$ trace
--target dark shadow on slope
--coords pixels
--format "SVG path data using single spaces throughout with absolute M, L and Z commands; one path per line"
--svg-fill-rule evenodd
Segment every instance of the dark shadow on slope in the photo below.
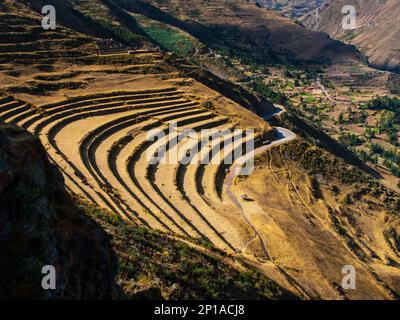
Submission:
M 224 24 L 202 24 L 194 20 L 183 21 L 171 15 L 144 1 L 130 1 L 119 0 L 114 1 L 128 11 L 144 15 L 149 18 L 181 29 L 195 37 L 208 46 L 214 49 L 221 49 L 230 51 L 230 53 L 245 59 L 250 57 L 254 61 L 261 63 L 280 63 L 298 65 L 329 64 L 334 60 L 346 60 L 350 57 L 359 60 L 364 60 L 363 56 L 355 47 L 330 38 L 327 34 L 320 32 L 313 32 L 294 24 L 285 24 L 273 30 L 264 25 L 248 28 L 228 23 Z M 308 56 L 301 54 L 305 51 L 309 52 Z
M 280 120 L 274 120 L 270 121 L 272 125 L 279 125 L 284 126 L 299 134 L 301 136 L 309 139 L 311 138 L 315 144 L 327 150 L 331 153 L 342 159 L 349 164 L 354 166 L 378 179 L 383 179 L 382 175 L 377 171 L 367 165 L 353 153 L 320 129 L 315 127 L 297 115 L 295 110 L 286 113 Z
M 185 64 L 178 60 L 170 59 L 167 64 L 172 65 L 182 72 L 182 76 L 186 77 L 190 77 L 218 92 L 222 95 L 234 101 L 244 107 L 261 116 L 264 114 L 274 112 L 274 105 L 269 101 L 246 90 L 240 86 L 219 77 L 210 72 L 210 71 L 193 66 L 185 66 Z
M 131 16 L 109 1 L 105 0 L 102 0 L 109 8 L 112 14 L 114 14 L 116 19 L 125 26 L 132 33 L 132 37 L 137 36 L 135 43 L 124 38 L 112 30 L 111 25 L 104 25 L 94 20 L 90 17 L 76 10 L 68 0 L 37 0 L 33 1 L 23 0 L 25 4 L 29 6 L 38 13 L 41 14 L 42 7 L 46 5 L 52 5 L 56 8 L 57 16 L 57 22 L 58 22 L 65 27 L 76 31 L 80 33 L 92 36 L 98 38 L 112 38 L 126 44 L 133 45 L 141 42 L 145 36 L 141 30 L 137 27 L 136 22 Z
M 120 297 L 121 293 L 115 279 L 118 269 L 118 261 L 111 245 L 111 239 L 99 225 L 88 217 L 78 208 L 65 190 L 64 182 L 59 170 L 48 162 L 46 153 L 38 138 L 15 126 L 0 123 L 0 276 L 0 299 L 115 299 Z M 53 265 L 56 271 L 56 290 L 42 290 L 42 268 L 46 265 Z

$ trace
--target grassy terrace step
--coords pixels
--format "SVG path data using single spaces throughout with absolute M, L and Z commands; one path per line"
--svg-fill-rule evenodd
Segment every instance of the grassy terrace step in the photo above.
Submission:
M 183 189 L 180 189 L 177 181 L 180 178 L 176 176 L 179 167 L 185 167 L 186 165 L 178 163 L 177 165 L 160 164 L 148 167 L 148 175 L 153 185 L 155 185 L 161 194 L 164 194 L 168 199 L 170 198 L 176 208 L 190 218 L 193 223 L 201 229 L 212 242 L 220 247 L 225 248 L 233 252 L 237 251 L 234 248 L 214 226 L 215 224 L 210 222 L 216 214 L 216 212 L 212 210 L 206 210 L 202 211 L 192 204 Z M 200 151 L 201 143 L 200 141 L 190 139 L 184 139 L 170 149 L 166 148 L 171 152 L 175 152 L 188 146 L 188 140 L 193 147 L 192 148 L 191 157 L 193 158 Z M 222 130 L 227 128 L 226 124 L 221 125 L 223 126 L 214 127 L 215 130 Z M 182 157 L 186 157 L 186 153 L 182 153 Z M 164 143 L 164 145 L 169 145 L 169 141 Z
M 19 115 L 24 114 L 28 112 L 35 112 L 33 108 L 32 110 L 30 104 L 29 106 L 24 102 L 16 100 L 15 99 L 15 98 L 11 96 L 7 96 L 7 97 L 0 98 L 0 119 L 9 123 L 16 123 L 12 120 L 19 117 Z
M 9 111 L 0 113 L 0 118 L 1 120 L 9 122 L 8 119 L 23 112 L 27 111 L 31 109 L 31 105 L 25 104 L 22 105 L 17 107 L 16 107 Z
M 24 102 L 16 100 L 12 100 L 11 102 L 5 103 L 1 105 L 0 106 L 0 114 L 2 114 L 6 112 L 19 107 L 23 105 L 24 103 Z
M 135 95 L 130 95 L 90 100 L 87 100 L 64 105 L 50 107 L 46 106 L 41 107 L 46 111 L 47 114 L 52 114 L 52 112 L 58 112 L 62 110 L 73 109 L 77 109 L 88 106 L 92 106 L 101 104 L 104 105 L 118 105 L 127 104 L 131 102 L 140 101 L 146 101 L 146 99 L 166 99 L 166 100 L 174 98 L 178 99 L 183 97 L 179 92 L 170 92 L 168 93 L 141 94 Z
M 114 74 L 118 73 L 135 74 L 149 74 L 153 71 L 155 71 L 151 74 L 158 72 L 159 66 L 155 66 L 154 64 L 142 64 L 138 65 L 133 65 L 125 67 L 119 68 L 107 68 L 91 70 L 90 68 L 87 70 L 79 70 L 67 72 L 51 73 L 46 73 L 37 75 L 33 78 L 36 80 L 47 81 L 57 81 L 61 80 L 75 77 L 79 75 L 86 74 L 87 72 L 94 73 L 101 73 Z
M 84 56 L 89 54 L 81 51 L 68 50 L 50 51 L 43 50 L 43 51 L 36 50 L 36 51 L 28 53 L 24 52 L 14 52 L 0 53 L 0 62 L 6 62 L 11 60 L 34 59 L 52 59 L 78 57 Z
M 13 33 L 12 32 L 8 33 L 3 33 L 0 38 L 0 44 L 17 43 L 33 42 L 36 41 L 41 40 L 44 38 L 48 39 L 49 41 L 57 39 L 63 39 L 65 36 L 61 34 L 55 33 L 31 34 L 33 33 L 29 32 L 17 32 Z
M 170 216 L 177 217 L 183 219 L 184 225 L 196 231 L 198 235 L 207 240 L 207 236 L 200 231 L 186 216 L 187 212 L 183 213 L 176 208 L 160 191 L 154 183 L 150 166 L 149 165 L 145 154 L 150 146 L 155 150 L 166 142 L 162 139 L 155 142 L 147 141 L 139 148 L 135 150 L 133 154 L 128 158 L 126 167 L 130 177 L 130 179 L 138 184 L 139 179 L 142 182 L 140 186 L 143 194 L 163 211 L 168 212 Z M 178 125 L 182 129 L 187 128 L 191 128 L 195 130 L 201 130 L 202 128 L 220 125 L 222 120 L 214 116 L 217 120 L 209 120 L 213 118 L 206 119 L 205 121 L 203 117 L 193 116 L 180 121 Z M 168 129 L 164 131 L 167 133 Z
M 24 27 L 20 26 L 10 26 L 3 23 L 1 23 L 0 26 L 0 33 L 18 33 L 25 32 L 29 31 Z
M 224 148 L 221 148 L 219 152 L 215 154 L 211 159 L 211 165 L 205 165 L 203 164 L 198 167 L 196 173 L 197 189 L 198 193 L 202 195 L 206 201 L 219 201 L 221 197 L 220 190 L 221 192 L 222 188 L 223 180 L 218 180 L 226 174 L 225 170 L 230 168 L 231 164 L 226 164 L 236 150 L 239 150 L 240 147 L 234 148 L 234 146 L 229 146 L 228 153 L 227 155 L 224 154 L 228 151 Z M 244 151 L 243 145 L 245 145 L 245 141 L 251 137 L 247 138 L 243 138 L 243 142 L 242 147 Z
M 39 123 L 37 125 L 35 129 L 35 134 L 39 131 L 45 126 L 50 123 L 68 116 L 73 115 L 72 121 L 79 119 L 82 115 L 86 113 L 92 116 L 109 114 L 122 112 L 131 110 L 136 109 L 140 109 L 152 107 L 162 107 L 177 104 L 184 106 L 194 105 L 195 103 L 184 100 L 172 100 L 170 101 L 166 101 L 154 103 L 150 103 L 133 105 L 125 105 L 117 107 L 101 106 L 94 106 L 85 108 L 81 111 L 73 110 L 68 110 L 63 112 L 57 113 L 47 118 L 45 118 Z M 23 127 L 27 128 L 27 123 L 23 123 Z
M 77 111 L 88 110 L 101 107 L 102 108 L 110 107 L 127 106 L 134 106 L 138 104 L 145 104 L 166 101 L 164 102 L 171 101 L 188 101 L 183 99 L 181 95 L 177 95 L 161 96 L 157 95 L 152 97 L 144 98 L 139 97 L 139 98 L 132 97 L 131 99 L 123 99 L 119 101 L 115 100 L 107 102 L 103 102 L 99 103 L 98 101 L 95 103 L 76 105 L 64 106 L 48 110 L 46 110 L 46 115 L 50 115 L 65 111 L 72 111 L 76 110 Z
M 216 117 L 216 115 L 206 110 L 205 111 L 203 114 L 185 117 L 184 119 L 179 119 L 176 121 L 172 121 L 175 122 L 178 128 L 181 127 L 185 127 L 196 122 L 207 121 L 212 119 Z M 168 117 L 168 121 L 176 120 L 176 118 L 172 117 Z
M 99 185 L 104 184 L 109 188 L 113 188 L 98 167 L 95 154 L 97 150 L 104 141 L 112 135 L 124 129 L 135 125 L 138 126 L 142 122 L 147 120 L 157 115 L 170 112 L 170 110 L 158 111 L 152 110 L 148 110 L 144 112 L 138 112 L 137 114 L 130 116 L 116 119 L 97 128 L 88 134 L 80 144 L 80 149 L 81 157 L 85 165 L 93 177 L 95 178 Z
M 41 21 L 38 20 L 38 19 L 25 16 L 22 16 L 10 13 L 0 13 L 0 22 L 1 20 L 4 24 L 8 24 L 13 25 L 13 24 L 20 25 L 34 25 Z
M 16 44 L 12 44 L 6 43 L 8 44 L 0 44 L 0 53 L 9 53 L 18 52 L 22 53 L 22 52 L 26 53 L 27 52 L 38 51 L 38 48 L 41 48 L 35 43 L 26 43 Z M 44 48 L 48 50 L 50 48 Z
M 75 60 L 75 62 L 84 65 L 97 64 L 102 65 L 115 66 L 119 66 L 121 67 L 129 65 L 134 65 L 147 63 L 156 64 L 161 64 L 157 59 L 152 59 L 148 57 L 144 59 L 140 57 L 137 57 L 129 55 L 115 56 L 116 55 L 108 56 L 98 56 L 94 51 L 92 56 L 83 57 Z M 169 66 L 169 70 L 177 70 L 170 66 Z
M 167 87 L 169 88 L 157 89 L 152 89 L 133 91 L 114 91 L 110 92 L 98 93 L 87 95 L 69 97 L 67 100 L 63 100 L 55 103 L 43 105 L 40 107 L 44 109 L 49 109 L 51 108 L 83 101 L 90 100 L 94 100 L 106 98 L 117 99 L 122 96 L 131 96 L 147 94 L 165 93 L 178 91 L 175 87 Z
M 181 117 L 194 116 L 196 116 L 207 113 L 207 110 L 205 110 L 202 108 L 195 108 L 191 107 L 193 108 L 189 108 L 186 110 L 179 110 L 184 112 L 179 112 L 179 116 L 177 113 L 174 113 L 168 114 L 158 118 L 159 119 L 163 121 L 163 122 L 172 121 Z
M 48 138 L 51 145 L 55 148 L 56 148 L 56 146 L 54 140 L 54 136 L 66 125 L 82 118 L 83 114 L 76 114 L 72 113 L 72 115 L 66 119 L 61 119 L 61 122 L 57 122 L 55 125 L 51 120 L 48 124 L 52 124 L 53 126 L 49 129 L 48 134 Z M 102 110 L 106 112 L 105 113 L 103 112 L 99 113 L 89 112 L 86 113 L 86 116 L 93 116 L 103 114 L 114 114 L 116 110 Z M 186 107 L 190 106 L 193 107 L 194 103 L 187 102 L 182 104 L 181 105 L 181 106 Z M 40 133 L 44 127 L 42 123 L 41 126 L 36 127 L 36 133 Z M 78 168 L 73 167 L 75 172 L 79 172 Z M 61 151 L 56 149 L 59 154 L 60 152 Z M 63 156 L 66 161 L 66 158 L 63 154 Z M 124 212 L 125 216 L 128 213 Z M 104 202 L 107 202 L 107 201 L 103 199 Z M 166 104 L 170 106 L 170 103 Z M 125 109 L 126 112 L 129 109 Z M 111 205 L 110 208 L 114 208 Z M 108 200 L 108 205 L 109 205 L 109 201 Z M 122 210 L 122 208 L 118 209 Z
M 23 127 L 27 128 L 39 120 L 52 115 L 57 114 L 64 111 L 77 112 L 85 110 L 95 110 L 99 107 L 99 103 L 103 103 L 100 107 L 115 107 L 123 105 L 127 107 L 127 103 L 132 102 L 132 107 L 136 101 L 135 98 L 156 97 L 166 97 L 162 101 L 167 101 L 175 97 L 180 99 L 180 96 L 173 93 L 168 93 L 164 94 L 144 95 L 138 95 L 122 96 L 117 99 L 108 98 L 77 102 L 70 104 L 56 106 L 52 105 L 43 106 L 38 109 L 43 111 L 28 119 L 27 117 L 34 114 L 27 114 L 26 120 L 23 125 Z M 137 100 L 139 101 L 146 102 L 146 100 Z M 82 108 L 84 107 L 88 107 L 91 106 L 91 108 Z
M 193 230 L 195 230 L 192 225 L 185 217 L 183 214 L 176 210 L 171 211 L 171 207 L 166 203 L 162 197 L 159 199 L 158 197 L 158 193 L 154 193 L 153 189 L 151 185 L 147 180 L 146 166 L 147 164 L 146 156 L 144 154 L 147 150 L 154 142 L 150 141 L 144 141 L 140 146 L 135 149 L 133 153 L 129 154 L 124 157 L 124 161 L 126 158 L 126 165 L 125 167 L 129 178 L 133 185 L 138 189 L 139 189 L 143 196 L 162 212 L 163 212 L 169 216 L 175 217 L 175 219 L 183 219 L 182 223 L 187 222 L 181 226 L 188 227 Z M 186 120 L 185 122 L 188 127 L 190 127 L 191 123 L 196 122 L 196 117 L 192 117 L 190 121 Z M 167 128 L 163 131 L 167 134 Z M 139 183 L 139 177 L 143 177 L 142 178 Z M 136 169 L 141 170 L 140 174 Z M 197 235 L 204 236 L 199 234 L 196 230 Z M 138 164 L 142 161 L 142 165 Z M 159 200 L 155 202 L 155 198 Z
M 130 156 L 130 150 L 137 150 L 143 147 L 146 143 L 145 138 L 147 133 L 142 131 L 142 133 L 132 136 L 134 135 L 129 134 L 115 142 L 110 151 L 107 158 L 108 165 L 114 176 L 122 186 L 144 209 L 143 215 L 145 219 L 155 219 L 161 224 L 164 230 L 178 234 L 189 235 L 186 230 L 182 228 L 180 224 L 176 223 L 167 213 L 163 211 L 153 199 L 143 190 L 142 185 L 135 177 L 136 176 L 130 177 L 124 163 L 129 161 L 128 160 Z M 162 124 L 159 122 L 154 122 L 151 127 L 154 128 Z
M 7 120 L 8 123 L 12 123 L 25 128 L 23 125 L 24 120 L 30 117 L 38 114 L 39 110 L 35 107 L 28 108 L 30 109 L 23 112 L 20 112 Z
M 19 43 L 12 43 L 0 44 L 0 52 L 6 53 L 7 52 L 27 52 L 27 51 L 31 52 L 43 50 L 50 50 L 55 48 L 53 47 L 60 48 L 67 48 L 71 49 L 78 48 L 81 46 L 86 45 L 89 41 L 85 38 L 63 38 L 61 39 L 54 39 L 51 41 L 41 39 L 33 42 L 31 41 Z
M 0 107 L 1 109 L 1 105 L 7 104 L 8 103 L 14 101 L 14 97 L 10 96 L 6 96 L 8 97 L 4 97 L 0 98 Z

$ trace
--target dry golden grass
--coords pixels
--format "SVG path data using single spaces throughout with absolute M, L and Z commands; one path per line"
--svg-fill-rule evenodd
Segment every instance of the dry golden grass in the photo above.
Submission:
M 261 233 L 273 262 L 297 282 L 300 287 L 311 296 L 327 299 L 341 299 L 345 297 L 352 299 L 386 299 L 392 297 L 391 293 L 398 292 L 400 273 L 398 267 L 400 257 L 389 245 L 384 235 L 389 226 L 400 229 L 398 220 L 381 206 L 381 200 L 368 195 L 351 205 L 345 204 L 343 199 L 347 193 L 354 192 L 355 186 L 338 183 L 340 194 L 333 192 L 332 187 L 337 181 L 310 176 L 295 163 L 289 160 L 284 160 L 277 149 L 273 149 L 272 157 L 268 156 L 259 162 L 256 171 L 249 178 L 237 182 L 235 189 L 236 194 L 247 194 L 252 201 L 241 201 L 243 206 Z M 357 269 L 357 290 L 341 290 L 342 266 L 350 264 Z M 259 263 L 259 268 L 273 278 L 276 271 L 270 273 L 271 265 Z

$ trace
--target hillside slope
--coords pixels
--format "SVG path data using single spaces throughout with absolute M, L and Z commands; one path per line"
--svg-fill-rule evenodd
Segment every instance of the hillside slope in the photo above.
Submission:
M 325 33 L 311 32 L 274 12 L 259 7 L 253 3 L 242 0 L 227 1 L 223 0 L 189 2 L 182 0 L 169 0 L 161 2 L 149 0 L 139 1 L 116 0 L 118 4 L 129 11 L 139 13 L 157 21 L 162 21 L 186 31 L 197 38 L 206 45 L 215 49 L 226 50 L 243 58 L 250 55 L 254 59 L 262 63 L 286 62 L 303 64 L 318 63 L 333 63 L 347 61 L 359 61 L 363 59 L 354 47 L 345 45 L 329 38 Z
M 0 245 L 1 274 L 0 283 L 0 300 L 9 299 L 205 299 L 291 299 L 296 298 L 256 271 L 237 262 L 210 246 L 203 246 L 152 231 L 124 222 L 113 215 L 81 199 L 71 197 L 65 189 L 64 181 L 58 169 L 49 163 L 46 153 L 36 137 L 17 127 L 0 123 Z M 42 276 L 41 270 L 44 265 L 53 265 L 57 273 L 56 290 L 44 291 L 41 286 Z
M 98 39 L 86 36 L 85 47 L 70 45 L 70 38 L 80 34 L 62 26 L 49 34 L 61 41 L 42 41 L 49 46 L 59 45 L 77 56 L 50 55 L 41 45 L 33 56 L 22 53 L 26 45 L 35 46 L 35 41 L 29 42 L 29 36 L 44 37 L 48 34 L 34 27 L 40 24 L 40 16 L 18 1 L 6 0 L 8 12 L 1 15 L 11 29 L 5 30 L 0 49 L 9 51 L 0 62 L 0 117 L 2 121 L 22 127 L 39 137 L 52 163 L 58 166 L 68 191 L 83 199 L 80 209 L 96 219 L 113 238 L 111 245 L 120 257 L 119 282 L 126 292 L 143 291 L 168 298 L 234 298 L 234 294 L 225 287 L 231 283 L 238 297 L 285 298 L 287 291 L 302 298 L 319 299 L 396 299 L 400 293 L 399 274 L 399 196 L 381 186 L 374 178 L 331 153 L 305 141 L 309 132 L 318 138 L 319 129 L 304 128 L 304 122 L 296 120 L 290 107 L 278 120 L 267 122 L 255 114 L 271 115 L 274 109 L 243 88 L 221 79 L 181 58 L 160 50 L 135 50 L 126 47 L 111 53 L 98 47 Z M 76 6 L 88 21 L 99 23 L 126 45 L 140 44 L 144 39 L 126 28 L 124 20 L 135 21 L 140 9 L 143 16 L 163 12 L 142 2 L 129 17 L 113 13 L 122 10 L 103 0 L 104 7 Z M 254 129 L 258 154 L 253 175 L 232 177 L 233 166 L 223 161 L 238 150 L 241 156 L 249 153 L 230 142 L 240 129 Z M 169 135 L 153 140 L 145 139 L 151 128 L 168 134 L 170 122 L 175 122 L 180 133 L 205 129 L 228 132 L 221 140 L 201 142 L 189 135 L 175 144 Z M 200 156 L 202 160 L 210 156 L 213 161 L 150 163 L 148 156 L 166 158 L 163 148 L 174 151 L 180 148 L 179 158 Z M 345 290 L 340 286 L 343 266 L 349 264 L 357 268 L 357 290 Z M 251 265 L 266 276 L 241 274 L 224 263 L 232 265 Z M 228 18 L 240 25 L 237 13 L 247 17 L 241 6 L 227 10 Z M 186 2 L 172 1 L 165 4 L 182 4 L 182 29 L 188 24 L 184 14 L 190 9 Z M 274 125 L 289 129 L 299 134 L 292 142 Z M 217 22 L 219 13 L 213 13 L 214 6 L 205 4 L 202 8 Z M 165 35 L 159 25 L 152 25 L 149 34 Z M 263 15 L 267 10 L 259 8 L 261 17 L 246 23 L 265 22 Z M 301 36 L 314 34 L 295 26 Z M 186 285 L 195 288 L 185 296 Z M 330 143 L 327 136 L 318 145 Z M 172 18 L 166 7 L 165 15 Z M 190 249 L 178 242 L 183 240 Z
M 371 64 L 376 67 L 391 70 L 399 69 L 400 59 L 399 43 L 400 37 L 400 32 L 398 20 L 400 12 L 400 6 L 398 0 L 386 0 L 382 1 L 370 0 L 365 0 L 357 1 L 333 0 L 316 13 L 315 12 L 305 16 L 303 23 L 309 29 L 327 32 L 330 36 L 334 38 L 356 46 L 367 56 Z M 341 23 L 343 16 L 341 10 L 344 5 L 354 5 L 357 13 L 357 26 L 355 30 L 346 30 L 342 29 Z
M 316 9 L 321 7 L 325 4 L 331 0 L 251 0 L 257 3 L 261 6 L 265 7 L 269 9 L 273 9 L 277 10 L 286 16 L 293 18 L 297 18 L 302 16 Z

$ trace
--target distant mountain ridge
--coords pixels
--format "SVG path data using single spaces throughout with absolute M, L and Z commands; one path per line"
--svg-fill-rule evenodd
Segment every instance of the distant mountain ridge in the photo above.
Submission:
M 319 31 L 327 32 L 331 37 L 356 46 L 368 57 L 370 63 L 376 67 L 391 70 L 400 69 L 400 25 L 399 21 L 400 11 L 400 2 L 397 0 L 383 0 L 379 1 L 373 0 L 333 0 L 327 5 L 322 7 L 317 11 L 307 14 L 303 19 L 303 24 L 309 29 Z M 344 5 L 355 5 L 357 16 L 357 28 L 354 30 L 344 30 L 341 25 L 343 15 L 341 12 Z
M 261 6 L 270 9 L 274 9 L 279 11 L 286 16 L 293 18 L 297 18 L 309 13 L 314 10 L 323 6 L 332 0 L 251 0 Z
M 225 50 L 227 48 L 237 56 L 250 57 L 263 63 L 282 63 L 315 64 L 320 65 L 341 62 L 356 61 L 363 61 L 364 58 L 355 48 L 334 40 L 324 33 L 310 31 L 298 25 L 293 21 L 274 12 L 258 7 L 249 1 L 242 0 L 226 1 L 222 0 L 191 2 L 180 0 L 166 0 L 162 2 L 150 0 L 136 1 L 116 0 L 115 2 L 129 12 L 136 12 L 155 20 L 161 21 L 179 28 L 191 34 L 205 44 L 215 49 Z

